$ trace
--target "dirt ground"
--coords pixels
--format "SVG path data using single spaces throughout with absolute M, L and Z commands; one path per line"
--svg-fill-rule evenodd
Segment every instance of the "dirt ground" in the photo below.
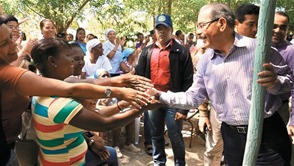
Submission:
M 189 123 L 185 121 L 184 120 L 183 131 L 182 130 L 183 135 L 186 149 L 186 165 L 189 166 L 203 166 L 203 154 L 205 150 L 205 142 L 199 135 L 195 134 L 194 135 L 192 139 L 192 146 L 193 147 L 189 148 L 190 135 L 190 131 L 191 127 Z M 144 150 L 144 134 L 143 123 L 141 120 L 140 131 L 139 144 L 135 146 L 140 147 L 142 151 L 138 153 L 131 152 L 126 150 L 123 149 L 125 148 L 120 148 L 122 153 L 124 156 L 123 158 L 119 159 L 119 165 L 122 166 L 153 166 L 153 162 L 152 157 L 146 154 Z M 166 166 L 172 166 L 174 165 L 173 156 L 173 151 L 172 153 L 171 145 L 167 146 L 166 146 L 165 150 L 167 155 L 167 161 Z M 294 144 L 292 144 L 292 155 L 291 166 L 294 166 Z M 195 126 L 198 122 L 198 120 L 196 116 L 194 116 L 191 120 L 194 125 Z M 168 140 L 167 134 L 165 134 L 165 140 Z M 192 114 L 190 113 L 189 112 L 188 116 Z M 121 143 L 125 141 L 121 140 Z M 123 137 L 122 135 L 122 139 L 125 139 Z
M 190 124 L 185 121 L 184 120 L 183 131 L 182 130 L 183 135 L 186 149 L 186 165 L 189 166 L 203 166 L 203 155 L 205 148 L 205 143 L 201 137 L 197 135 L 194 135 L 192 139 L 192 146 L 193 147 L 189 148 L 190 134 Z M 146 154 L 144 150 L 144 139 L 143 124 L 141 121 L 140 132 L 139 143 L 137 147 L 141 148 L 142 151 L 138 153 L 131 152 L 126 150 L 123 149 L 125 148 L 120 148 L 121 151 L 124 156 L 123 158 L 119 159 L 119 165 L 122 166 L 153 166 L 153 162 L 152 157 Z M 167 160 L 166 166 L 173 166 L 174 164 L 173 158 L 173 154 L 170 143 L 169 146 L 166 146 Z M 193 116 L 192 121 L 195 124 L 198 118 L 194 117 Z M 167 141 L 168 140 L 167 133 L 165 136 Z M 120 142 L 124 142 L 123 140 Z

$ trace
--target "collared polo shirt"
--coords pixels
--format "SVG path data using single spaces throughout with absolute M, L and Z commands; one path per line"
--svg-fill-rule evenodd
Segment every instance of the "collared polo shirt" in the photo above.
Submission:
M 150 65 L 150 75 L 151 81 L 155 88 L 161 91 L 167 92 L 166 91 L 170 90 L 170 63 L 169 56 L 171 48 L 173 42 L 171 39 L 170 41 L 165 47 L 161 48 L 160 49 L 156 43 L 155 43 L 152 50 Z

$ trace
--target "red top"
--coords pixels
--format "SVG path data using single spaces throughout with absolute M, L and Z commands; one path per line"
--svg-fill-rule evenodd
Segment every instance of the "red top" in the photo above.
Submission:
M 154 45 L 152 50 L 150 66 L 150 76 L 152 83 L 156 89 L 165 92 L 169 90 L 170 90 L 170 66 L 169 55 L 173 41 L 171 40 L 166 46 L 160 49 L 156 43 Z

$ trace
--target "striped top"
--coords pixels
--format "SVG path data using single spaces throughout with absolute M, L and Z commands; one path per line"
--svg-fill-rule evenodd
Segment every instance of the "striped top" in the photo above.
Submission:
M 254 62 L 255 39 L 253 39 L 236 34 L 234 43 L 228 55 L 226 56 L 221 54 L 215 50 L 211 49 L 207 49 L 204 55 L 200 59 L 197 65 L 197 72 L 194 76 L 193 84 L 186 92 L 172 93 L 173 92 L 162 93 L 160 97 L 161 101 L 173 107 L 186 109 L 195 108 L 207 99 L 209 99 L 216 111 L 218 119 L 230 125 L 247 125 L 248 123 L 251 103 L 252 87 Z M 271 116 L 282 104 L 282 100 L 280 94 L 289 93 L 291 89 L 290 75 L 291 71 L 281 56 L 275 51 L 273 49 L 269 57 L 270 61 L 273 65 L 278 76 L 278 84 L 271 90 L 266 93 L 265 113 L 265 117 Z
M 84 165 L 85 161 L 85 155 L 87 151 L 87 145 L 82 135 L 83 130 L 70 125 L 69 124 L 70 120 L 81 110 L 82 106 L 81 104 L 70 98 L 46 97 L 33 97 L 32 102 L 33 122 L 36 132 L 38 139 L 38 143 L 40 147 L 39 157 L 39 161 L 41 165 L 49 166 L 53 165 L 57 166 L 80 165 Z

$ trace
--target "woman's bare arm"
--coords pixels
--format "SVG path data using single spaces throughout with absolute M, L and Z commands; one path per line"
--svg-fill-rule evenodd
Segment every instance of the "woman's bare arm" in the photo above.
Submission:
M 67 82 L 72 83 L 89 83 L 103 86 L 107 86 L 126 87 L 131 88 L 144 92 L 148 89 L 149 89 L 154 86 L 151 84 L 151 80 L 147 78 L 129 73 L 127 74 L 125 74 L 115 77 L 100 79 L 79 79 L 74 77 L 70 77 L 64 80 Z
M 32 72 L 27 71 L 20 77 L 18 82 L 16 86 L 16 93 L 21 95 L 32 96 L 52 96 L 69 97 L 86 99 L 86 98 L 90 99 L 94 99 L 105 98 L 105 92 L 106 88 L 103 86 L 89 84 L 83 83 L 72 84 L 64 82 L 59 80 L 41 77 Z M 149 95 L 139 91 L 130 88 L 126 88 L 110 87 L 111 91 L 111 97 L 117 98 L 121 100 L 125 100 L 137 108 L 141 108 L 141 106 L 146 105 L 151 99 Z

